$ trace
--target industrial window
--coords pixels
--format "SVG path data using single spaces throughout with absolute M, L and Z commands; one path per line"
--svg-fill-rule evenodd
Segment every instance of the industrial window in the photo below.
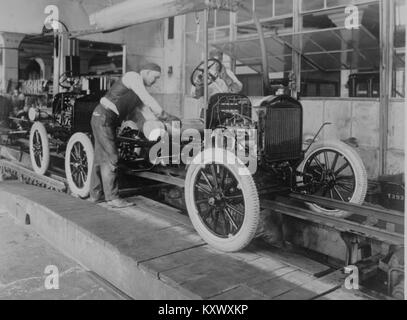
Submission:
M 266 0 L 255 0 L 255 9 L 259 19 L 266 18 L 268 18 L 274 16 L 274 1 Z
M 293 10 L 293 1 L 281 0 L 276 0 L 274 1 L 275 5 L 275 16 L 285 15 L 290 14 L 292 14 Z
M 379 1 L 358 5 L 360 21 L 358 27 L 350 30 L 346 28 L 345 23 L 347 15 L 344 9 L 339 7 L 311 12 L 302 13 L 302 23 L 300 32 L 293 37 L 293 43 L 297 43 L 302 54 L 301 73 L 301 95 L 305 96 L 348 97 L 364 97 L 375 98 L 379 96 L 379 79 L 378 75 L 380 68 L 380 12 Z M 334 1 L 324 0 L 324 8 L 328 5 L 344 5 L 347 1 Z M 302 9 L 311 10 L 311 6 L 317 6 L 317 0 L 312 3 L 307 0 L 303 4 L 308 3 L 307 7 Z
M 326 0 L 326 6 L 330 8 L 333 7 L 342 6 L 346 6 L 350 5 L 354 3 L 354 1 L 350 0 Z
M 293 26 L 293 0 L 253 0 L 245 2 L 245 10 L 239 10 L 237 16 L 237 39 L 251 37 L 257 37 L 258 35 L 257 29 L 253 17 L 253 10 L 255 10 L 257 17 L 260 21 L 264 32 L 266 33 L 270 32 L 274 34 L 283 34 L 287 32 L 292 32 Z
M 321 9 L 324 9 L 325 4 L 324 2 L 326 1 L 322 0 L 308 0 L 304 1 L 304 0 L 302 2 L 302 11 L 309 11 Z
M 227 11 L 215 10 L 214 11 L 210 11 L 208 24 L 209 32 L 209 41 L 230 41 L 230 17 L 231 13 Z M 199 46 L 203 46 L 203 13 L 202 12 L 198 13 L 192 13 L 186 15 L 186 36 L 191 45 Z
M 292 42 L 293 22 L 293 0 L 248 0 L 243 2 L 245 9 L 238 10 L 237 14 L 233 13 L 229 14 L 222 11 L 209 14 L 209 40 L 211 45 L 223 51 L 225 55 L 232 58 L 231 62 L 235 65 L 237 74 L 260 75 L 260 78 L 248 76 L 255 81 L 250 81 L 250 93 L 253 94 L 254 83 L 260 79 L 261 83 L 262 63 L 262 53 L 256 25 L 253 20 L 253 10 L 255 10 L 264 31 L 270 76 L 277 81 L 287 80 L 292 68 L 292 50 L 288 42 Z M 189 75 L 202 58 L 202 25 L 197 27 L 196 21 L 202 21 L 202 15 L 189 14 L 187 18 L 186 47 L 187 52 L 186 57 L 186 91 L 190 92 Z M 237 22 L 236 28 L 230 24 L 233 20 Z
M 405 0 L 395 0 L 393 8 L 394 11 L 393 16 L 393 31 L 394 37 L 393 60 L 392 85 L 392 97 L 397 98 L 405 98 L 405 57 L 406 35 L 406 25 L 407 19 L 406 14 L 407 6 Z
M 372 2 L 372 0 L 302 0 L 301 5 L 301 12 L 305 12 L 316 11 L 332 8 L 339 7 L 343 7 L 358 4 L 360 4 Z
M 312 71 L 310 72 L 302 72 L 301 77 L 301 96 L 306 97 L 336 97 L 340 96 L 340 72 L 330 72 Z M 304 60 L 302 64 L 305 64 Z
M 203 40 L 204 36 L 203 29 L 204 25 L 203 21 L 203 12 L 198 13 L 191 13 L 186 15 L 186 21 L 185 48 L 186 52 L 185 57 L 186 57 L 185 64 L 186 69 L 185 86 L 187 94 L 191 91 L 190 76 L 195 68 L 203 59 Z M 231 12 L 220 10 L 211 10 L 209 15 L 208 28 L 208 35 L 210 43 L 217 42 L 230 42 L 231 18 Z
M 244 9 L 239 10 L 237 16 L 237 23 L 247 23 L 252 22 L 253 18 L 253 11 L 254 9 L 260 20 L 261 20 L 284 16 L 288 15 L 292 16 L 293 10 L 293 0 L 249 0 L 244 2 Z

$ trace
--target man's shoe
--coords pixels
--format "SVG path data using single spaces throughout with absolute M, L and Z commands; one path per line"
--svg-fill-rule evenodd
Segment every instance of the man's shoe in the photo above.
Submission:
M 98 204 L 106 202 L 107 201 L 103 199 L 99 199 L 89 198 L 88 201 L 94 204 Z
M 122 199 L 116 199 L 111 201 L 110 201 L 106 204 L 109 206 L 113 208 L 125 208 L 133 206 L 136 204 L 128 202 Z

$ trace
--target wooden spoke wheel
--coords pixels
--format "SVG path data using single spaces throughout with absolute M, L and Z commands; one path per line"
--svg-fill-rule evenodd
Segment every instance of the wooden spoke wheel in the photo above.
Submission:
M 50 152 L 48 135 L 45 126 L 40 122 L 35 122 L 32 127 L 30 133 L 29 146 L 30 144 L 30 155 L 32 167 L 35 173 L 42 175 L 45 175 L 48 170 L 50 162 Z
M 89 137 L 83 133 L 77 133 L 72 136 L 68 143 L 65 158 L 65 171 L 69 187 L 72 193 L 82 198 L 88 197 L 90 192 L 90 185 L 91 175 L 94 159 L 94 151 L 92 143 Z
M 320 144 L 316 144 L 308 153 L 304 161 L 300 167 L 300 171 L 304 173 L 303 183 L 307 186 L 308 193 L 314 195 L 340 201 L 358 204 L 363 204 L 367 191 L 367 175 L 366 170 L 360 157 L 351 147 L 339 141 L 327 142 Z M 313 211 L 337 217 L 345 217 L 350 216 L 348 212 L 341 211 L 312 204 L 308 204 Z
M 219 250 L 229 252 L 239 251 L 249 244 L 256 234 L 260 214 L 258 194 L 254 181 L 248 169 L 231 153 L 218 148 L 212 155 L 211 149 L 203 152 L 203 164 L 194 163 L 189 166 L 186 178 L 185 189 L 185 198 L 189 215 L 196 230 L 207 243 Z M 224 160 L 227 153 L 234 158 L 234 163 Z M 202 155 L 198 155 L 196 159 L 201 159 Z

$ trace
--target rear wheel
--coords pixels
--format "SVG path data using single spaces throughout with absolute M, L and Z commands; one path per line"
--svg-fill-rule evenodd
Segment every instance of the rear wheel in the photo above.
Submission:
M 29 142 L 31 163 L 33 168 L 34 172 L 41 175 L 45 175 L 48 170 L 50 162 L 50 152 L 48 135 L 45 126 L 40 122 L 35 122 L 31 128 Z
M 93 167 L 94 159 L 94 151 L 92 143 L 89 137 L 83 133 L 76 133 L 70 139 L 66 150 L 65 161 L 65 171 L 69 187 L 72 193 L 82 198 L 88 197 L 90 192 L 90 185 L 91 171 Z
M 346 144 L 339 141 L 332 141 L 315 144 L 308 153 L 304 161 L 300 166 L 299 171 L 304 173 L 303 182 L 307 187 L 307 192 L 312 195 L 329 198 L 335 200 L 357 204 L 363 204 L 367 191 L 367 174 L 363 163 L 356 151 Z M 346 217 L 351 214 L 344 211 L 323 207 L 315 204 L 309 203 L 310 209 L 316 212 L 338 217 Z
M 188 167 L 185 185 L 185 197 L 187 209 L 192 222 L 199 235 L 210 245 L 219 250 L 227 252 L 236 252 L 246 247 L 255 236 L 259 224 L 260 212 L 259 200 L 256 186 L 250 173 L 246 166 L 231 153 L 221 149 L 210 149 L 197 156 L 195 162 Z M 227 153 L 232 159 L 234 156 L 234 161 L 225 161 Z

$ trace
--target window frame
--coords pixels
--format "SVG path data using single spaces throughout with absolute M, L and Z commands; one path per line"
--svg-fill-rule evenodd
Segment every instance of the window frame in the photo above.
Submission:
M 405 101 L 406 97 L 407 90 L 406 85 L 407 80 L 406 77 L 406 67 L 405 63 L 406 55 L 406 41 L 404 47 L 395 47 L 396 23 L 396 15 L 395 13 L 397 9 L 396 4 L 396 0 L 391 0 L 390 8 L 391 6 L 390 19 L 390 54 L 390 67 L 391 69 L 390 74 L 391 80 L 389 97 L 391 101 Z M 404 96 L 398 96 L 396 92 L 397 90 L 397 70 L 403 70 L 404 75 L 402 88 Z M 395 60 L 397 55 L 404 54 L 404 68 L 396 68 Z M 407 24 L 404 25 L 405 33 L 407 30 Z
M 300 9 L 300 14 L 302 14 L 307 13 L 305 14 L 313 13 L 317 13 L 321 11 L 335 9 L 346 8 L 347 6 L 356 5 L 360 5 L 372 3 L 377 2 L 377 0 L 350 0 L 350 3 L 346 5 L 345 4 L 341 5 L 333 6 L 328 6 L 327 3 L 328 0 L 323 0 L 325 5 L 321 8 L 308 10 L 303 10 L 303 2 L 308 0 L 301 0 Z M 385 0 L 383 1 L 387 1 L 389 0 Z

